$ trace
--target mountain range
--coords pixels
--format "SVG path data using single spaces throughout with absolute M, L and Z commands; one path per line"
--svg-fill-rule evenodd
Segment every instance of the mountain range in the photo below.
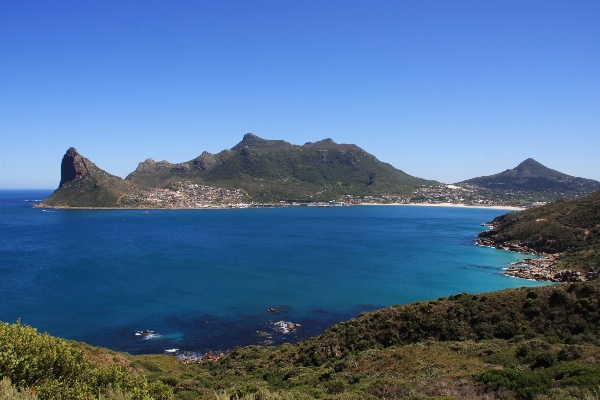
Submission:
M 412 176 L 381 161 L 354 144 L 338 144 L 329 139 L 297 145 L 280 140 L 265 140 L 249 132 L 233 147 L 215 154 L 205 152 L 190 161 L 175 164 L 165 161 L 145 160 L 124 179 L 107 173 L 72 148 L 68 149 L 62 160 L 60 185 L 57 189 L 41 206 L 78 207 L 116 207 L 199 206 L 210 204 L 230 204 L 235 202 L 264 203 L 281 201 L 288 202 L 313 202 L 343 200 L 360 202 L 372 198 L 389 202 L 432 201 L 427 192 L 428 188 L 450 190 L 442 183 Z M 582 196 L 600 189 L 600 181 L 573 177 L 548 168 L 532 159 L 527 159 L 515 168 L 495 175 L 471 179 L 455 184 L 471 192 L 469 199 L 490 197 L 495 204 L 518 198 L 528 201 L 545 201 Z M 458 196 L 449 196 L 445 201 L 454 201 Z M 434 202 L 440 202 L 438 195 Z
M 73 148 L 69 149 L 63 158 L 61 169 L 61 181 L 59 187 L 43 204 L 49 206 L 103 207 L 133 205 L 140 194 L 153 188 L 168 189 L 180 188 L 183 183 L 219 188 L 238 189 L 244 200 L 257 202 L 290 201 L 308 202 L 333 200 L 345 195 L 360 196 L 378 196 L 390 194 L 409 196 L 415 189 L 425 186 L 439 185 L 438 182 L 414 177 L 385 163 L 353 144 L 338 144 L 328 139 L 299 146 L 280 140 L 266 140 L 248 132 L 239 143 L 230 149 L 214 154 L 204 152 L 193 160 L 176 164 L 148 159 L 140 163 L 137 168 L 124 179 L 109 174 L 81 155 Z

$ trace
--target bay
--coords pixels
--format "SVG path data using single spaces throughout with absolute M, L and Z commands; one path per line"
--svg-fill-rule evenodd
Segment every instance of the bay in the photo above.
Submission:
M 480 225 L 507 211 L 478 208 L 399 206 L 309 207 L 227 210 L 151 210 L 148 214 L 139 210 L 46 210 L 31 208 L 31 204 L 48 196 L 51 191 L 0 191 L 0 321 L 25 323 L 53 335 L 136 354 L 161 352 L 169 348 L 200 352 L 225 350 L 249 344 L 295 342 L 318 334 L 331 325 L 355 317 L 360 312 L 463 292 L 477 293 L 521 286 L 536 286 L 542 283 L 504 277 L 501 270 L 524 255 L 474 245 L 475 235 L 483 229 Z M 279 332 L 278 320 L 300 324 L 294 332 Z M 141 336 L 134 333 L 144 330 L 154 331 L 154 335 Z

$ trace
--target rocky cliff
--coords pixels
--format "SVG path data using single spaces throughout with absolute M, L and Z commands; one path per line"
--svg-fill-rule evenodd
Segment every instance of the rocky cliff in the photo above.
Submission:
M 85 207 L 108 207 L 119 206 L 124 196 L 134 188 L 132 184 L 97 167 L 93 162 L 79 154 L 75 148 L 70 147 L 63 157 L 61 164 L 61 177 L 58 189 L 39 206 Z

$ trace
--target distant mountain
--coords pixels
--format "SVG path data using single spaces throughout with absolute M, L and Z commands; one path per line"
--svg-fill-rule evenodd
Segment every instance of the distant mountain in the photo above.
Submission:
M 286 201 L 315 201 L 334 200 L 346 195 L 366 196 L 391 195 L 411 195 L 417 188 L 440 184 L 436 182 L 414 177 L 385 163 L 353 144 L 338 144 L 328 139 L 299 146 L 280 140 L 266 140 L 249 133 L 234 147 L 216 154 L 204 152 L 193 160 L 177 164 L 149 159 L 139 163 L 136 170 L 123 179 L 108 174 L 83 157 L 73 147 L 65 154 L 61 171 L 61 183 L 56 192 L 45 201 L 44 205 L 81 206 L 123 206 L 137 193 L 155 188 L 169 189 L 180 187 L 182 183 L 240 190 L 248 200 L 257 202 Z
M 93 207 L 105 207 L 118 206 L 125 195 L 134 190 L 133 185 L 121 178 L 110 174 L 96 166 L 93 162 L 79 154 L 75 148 L 70 147 L 63 157 L 61 165 L 61 180 L 58 189 L 41 204 L 48 206 Z
M 552 200 L 577 197 L 577 196 L 586 195 L 600 189 L 600 182 L 589 179 L 574 177 L 546 167 L 532 158 L 528 158 L 516 167 L 494 175 L 479 177 L 460 182 L 456 184 L 463 187 L 470 186 L 504 192 L 519 192 L 523 194 L 530 194 L 543 195 L 545 200 Z
M 180 181 L 202 182 L 213 186 L 239 188 L 244 190 L 254 201 L 291 200 L 331 200 L 347 194 L 356 195 L 409 194 L 422 185 L 432 185 L 436 182 L 413 177 L 381 161 L 354 144 L 336 144 L 331 138 L 299 146 L 280 140 L 266 140 L 252 134 L 246 134 L 241 142 L 230 149 L 216 154 L 205 152 L 195 159 L 181 164 L 157 163 L 152 160 L 143 161 L 126 179 L 140 186 L 167 187 L 171 182 Z

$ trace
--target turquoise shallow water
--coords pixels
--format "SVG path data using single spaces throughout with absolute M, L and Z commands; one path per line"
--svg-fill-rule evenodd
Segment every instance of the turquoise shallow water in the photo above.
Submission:
M 43 210 L 30 208 L 32 200 L 45 198 L 50 192 L 23 191 L 19 192 L 1 191 L 0 196 L 0 320 L 12 322 L 19 318 L 24 323 L 58 336 L 134 353 L 160 352 L 168 348 L 198 351 L 229 349 L 237 345 L 257 344 L 267 337 L 256 335 L 256 331 L 265 331 L 274 343 L 293 342 L 318 334 L 331 325 L 356 316 L 359 312 L 467 291 L 473 293 L 540 284 L 501 275 L 501 269 L 523 256 L 511 252 L 474 246 L 475 235 L 483 229 L 480 225 L 505 212 L 500 210 L 432 207 L 372 206 L 317 208 L 223 210 L 153 210 L 149 213 L 132 210 Z M 279 320 L 300 323 L 301 327 L 295 332 L 279 333 L 273 323 Z M 154 330 L 157 336 L 149 339 L 134 334 L 143 329 Z M 267 313 L 272 306 L 278 313 Z

